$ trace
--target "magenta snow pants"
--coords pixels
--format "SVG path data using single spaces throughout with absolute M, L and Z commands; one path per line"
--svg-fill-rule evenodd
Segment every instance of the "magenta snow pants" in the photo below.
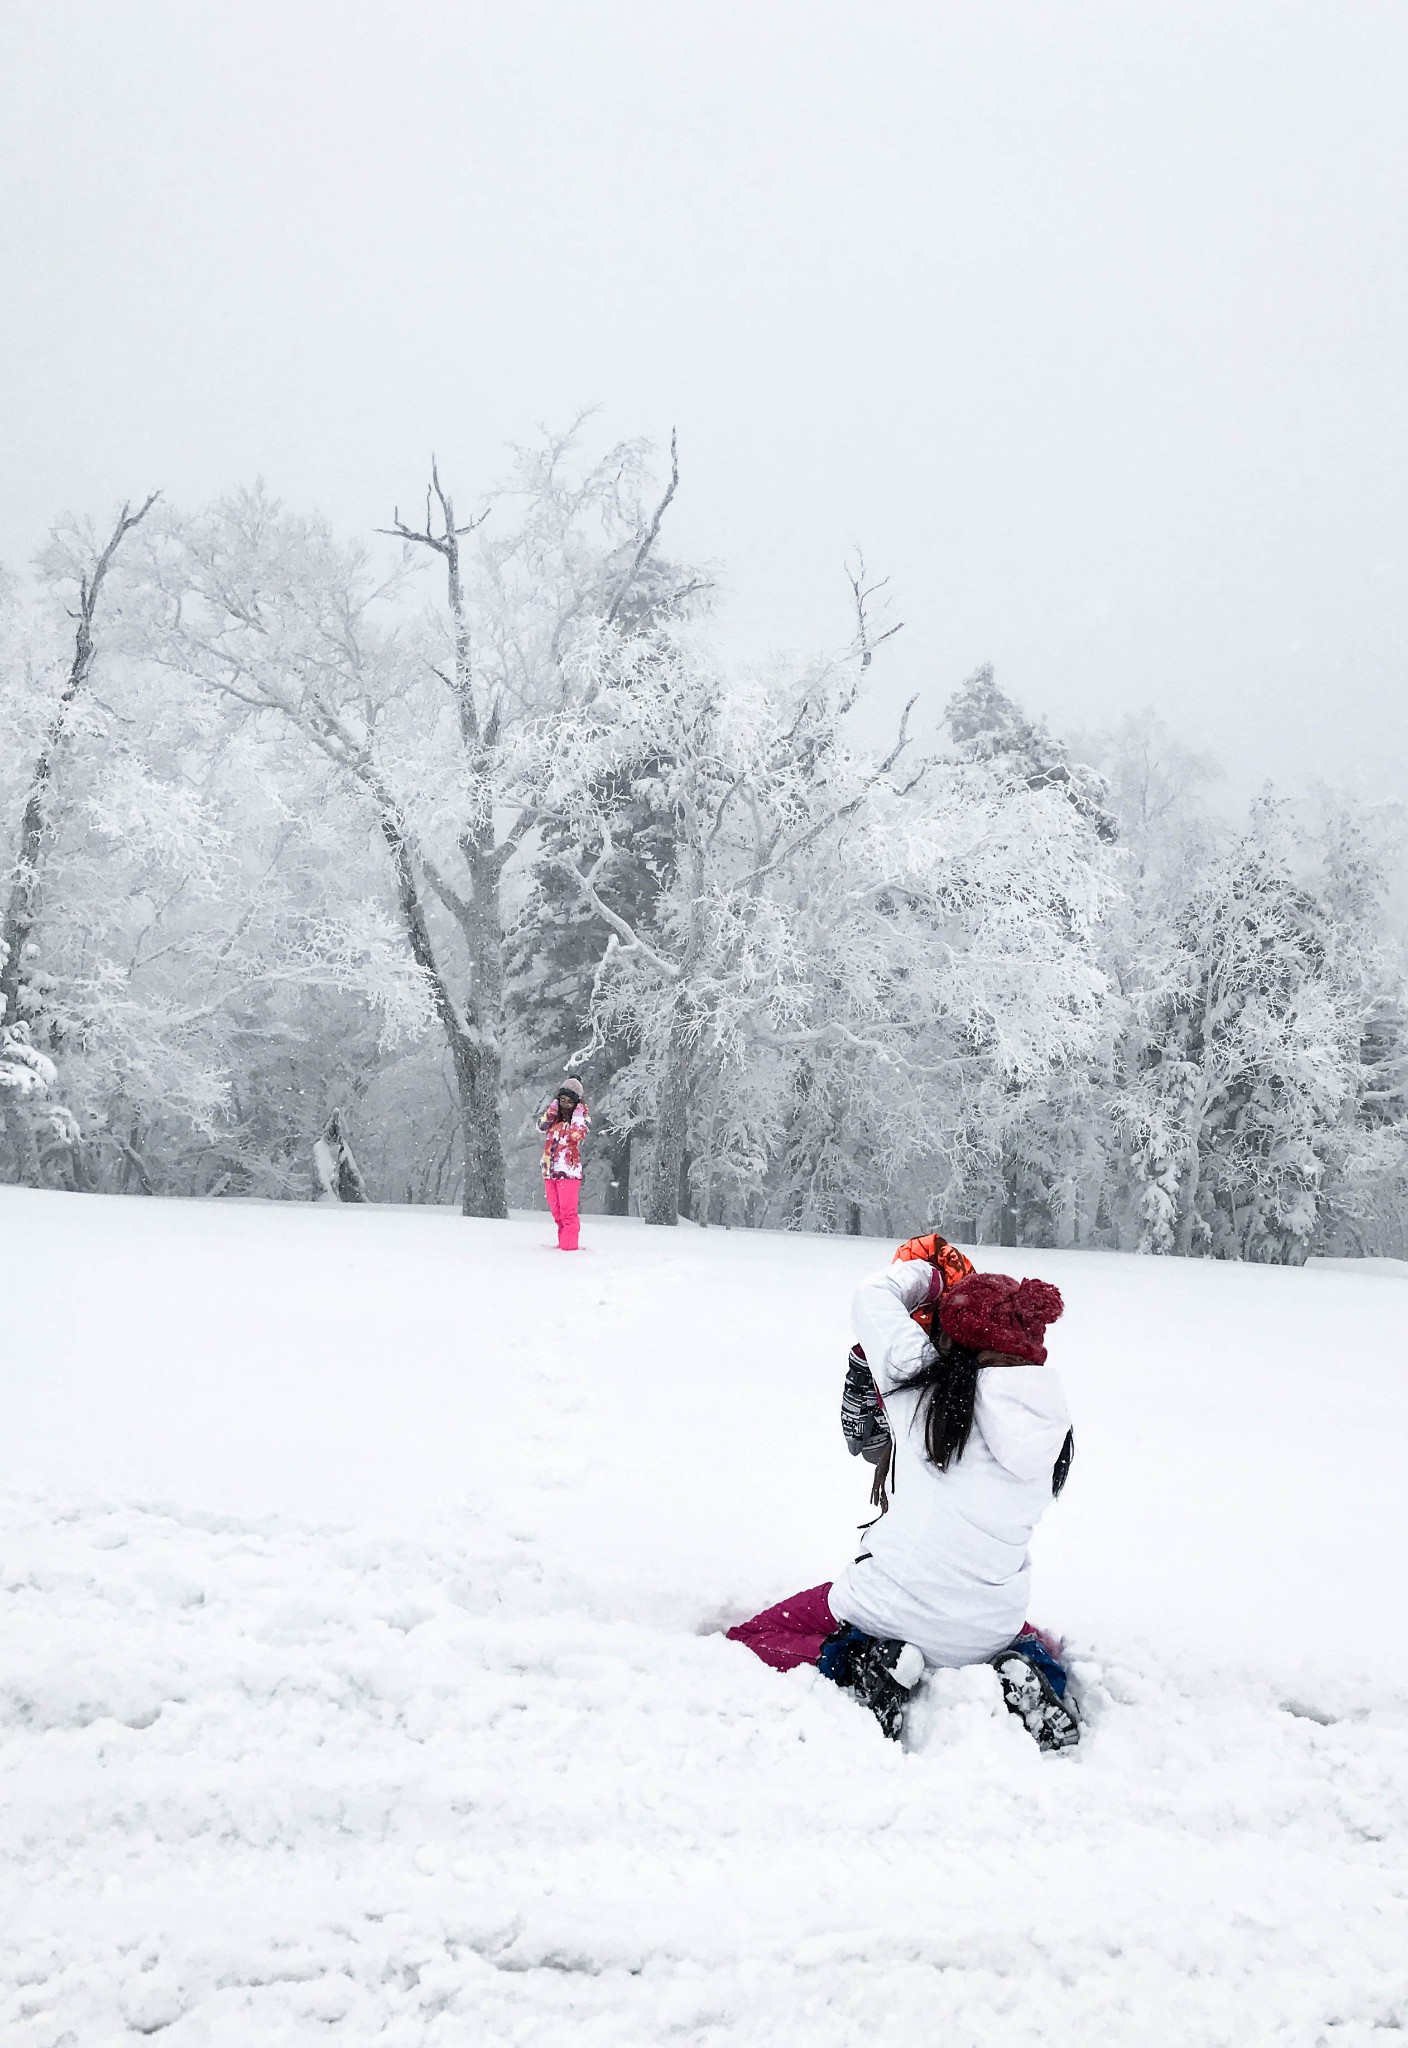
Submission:
M 544 1187 L 547 1204 L 557 1225 L 559 1248 L 565 1250 L 579 1249 L 579 1214 L 580 1180 L 573 1178 L 544 1176 Z
M 823 1643 L 840 1625 L 833 1616 L 828 1600 L 831 1581 L 794 1595 L 726 1632 L 728 1639 L 745 1643 L 766 1665 L 783 1672 L 807 1663 L 816 1664 Z
M 783 1671 L 808 1663 L 816 1664 L 826 1638 L 845 1625 L 834 1619 L 828 1600 L 831 1581 L 794 1595 L 726 1632 L 728 1639 L 744 1643 L 768 1666 Z M 1024 1639 L 1035 1640 L 1063 1673 L 1061 1644 L 1056 1638 L 1027 1621 L 1015 1642 L 1020 1645 Z

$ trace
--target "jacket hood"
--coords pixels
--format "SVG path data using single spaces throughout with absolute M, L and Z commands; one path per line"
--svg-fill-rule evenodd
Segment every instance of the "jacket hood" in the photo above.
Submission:
M 1051 1472 L 1071 1422 L 1060 1380 L 1051 1369 L 1035 1365 L 989 1367 L 979 1371 L 974 1410 L 975 1423 L 994 1459 L 1016 1479 L 1031 1480 Z

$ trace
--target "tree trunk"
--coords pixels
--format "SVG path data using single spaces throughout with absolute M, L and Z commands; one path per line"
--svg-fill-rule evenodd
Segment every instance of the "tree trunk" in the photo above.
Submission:
M 1197 1201 L 1200 1187 L 1201 1165 L 1200 1141 L 1205 1111 L 1194 1122 L 1189 1149 L 1186 1177 L 1180 1193 L 1180 1210 L 1174 1248 L 1179 1256 L 1192 1256 L 1194 1236 L 1198 1219 Z
M 464 928 L 470 956 L 471 1013 L 465 1087 L 462 1092 L 465 1153 L 464 1215 L 494 1218 L 507 1218 L 506 1168 L 502 1137 L 502 1034 L 504 967 L 499 898 L 499 865 L 493 847 L 476 847 L 469 856 L 472 892 Z
M 395 822 L 401 849 L 397 856 L 404 911 L 407 903 L 407 877 L 416 900 L 414 918 L 407 911 L 407 925 L 417 960 L 429 959 L 434 998 L 450 1048 L 456 1079 L 465 1161 L 462 1209 L 465 1216 L 507 1218 L 506 1174 L 501 1127 L 502 1070 L 503 948 L 499 891 L 504 857 L 509 848 L 495 848 L 491 803 L 486 823 L 468 826 L 458 842 L 470 873 L 471 893 L 467 902 L 438 882 L 434 885 L 450 904 L 468 947 L 470 970 L 470 1002 L 467 1011 L 453 1003 L 433 959 L 429 931 L 415 891 L 414 874 L 400 819 Z M 459 542 L 479 522 L 457 527 L 452 498 L 443 487 L 433 460 L 430 485 L 443 516 L 443 533 L 433 532 L 429 493 L 425 529 L 404 526 L 397 513 L 392 530 L 404 541 L 431 549 L 445 562 L 454 651 L 450 681 L 466 763 L 486 787 L 492 787 L 492 763 L 498 738 L 499 712 L 477 704 L 469 619 L 463 590 Z
M 1005 1156 L 1002 1163 L 1003 1193 L 999 1216 L 999 1245 L 1004 1248 L 1016 1248 L 1019 1243 L 1019 1218 L 1020 1196 L 1014 1163 Z
M 20 1106 L 13 1098 L 13 1091 L 7 1088 L 0 1091 L 0 1108 L 3 1112 L 5 1130 L 14 1154 L 16 1179 L 20 1185 L 34 1187 L 40 1186 L 41 1174 L 38 1145 L 33 1129 Z
M 461 1103 L 461 1118 L 465 1166 L 462 1212 L 466 1216 L 500 1219 L 507 1218 L 506 1171 L 502 1145 L 499 1104 L 501 1065 L 499 1050 L 471 1044 L 457 1066 Z
M 672 1226 L 678 1223 L 680 1211 L 680 1190 L 687 1135 L 687 1093 L 690 1056 L 680 1004 L 676 1003 L 669 1022 L 667 1046 L 657 1091 L 654 1144 L 642 1202 L 642 1213 L 646 1223 Z
M 631 1136 L 629 1132 L 610 1135 L 606 1141 L 609 1176 L 605 1214 L 611 1216 L 630 1216 Z
M 497 1038 L 487 1042 L 481 1026 L 467 1017 L 451 997 L 435 956 L 406 833 L 399 815 L 389 805 L 382 810 L 380 826 L 395 866 L 400 910 L 413 956 L 425 975 L 435 1010 L 446 1038 L 454 1072 L 465 1162 L 462 1210 L 465 1215 L 503 1219 L 507 1216 L 506 1183 L 500 1128 L 499 1090 L 501 1058 Z M 475 920 L 482 931 L 485 919 Z
M 342 1112 L 334 1109 L 314 1147 L 315 1170 L 325 1198 L 342 1203 L 365 1204 L 368 1199 L 364 1180 L 342 1127 Z

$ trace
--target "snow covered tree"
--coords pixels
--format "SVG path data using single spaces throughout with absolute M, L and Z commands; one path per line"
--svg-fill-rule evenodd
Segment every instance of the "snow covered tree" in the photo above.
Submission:
M 159 634 L 163 660 L 292 734 L 331 764 L 378 829 L 391 864 L 402 931 L 449 1050 L 460 1114 L 465 1213 L 506 1215 L 502 1114 L 505 874 L 538 819 L 537 790 L 574 698 L 570 646 L 593 619 L 613 620 L 641 599 L 645 569 L 678 476 L 649 511 L 647 449 L 630 443 L 582 469 L 570 435 L 519 455 L 514 476 L 477 520 L 458 524 L 452 497 L 433 468 L 423 527 L 394 521 L 407 558 L 434 555 L 445 566 L 445 608 L 410 625 L 395 608 L 405 577 L 378 583 L 362 550 L 338 545 L 322 523 L 292 518 L 260 491 L 245 493 L 173 528 L 161 567 L 170 601 Z
M 1191 874 L 1214 852 L 1217 833 L 1203 805 L 1203 791 L 1219 778 L 1220 768 L 1208 754 L 1189 748 L 1151 709 L 1127 716 L 1105 740 L 1099 754 L 1105 797 L 1118 841 L 1125 854 L 1124 892 L 1136 926 L 1140 918 L 1164 915 L 1172 901 L 1186 896 Z
M 560 775 L 549 790 L 576 848 L 562 863 L 609 937 L 597 972 L 594 1023 L 599 1043 L 613 1030 L 641 1046 L 633 1066 L 638 1113 L 654 1134 L 643 1212 L 651 1222 L 674 1223 L 679 1213 L 692 1086 L 711 1065 L 742 1063 L 745 1045 L 765 1041 L 786 1009 L 794 967 L 783 906 L 785 885 L 827 822 L 839 822 L 864 782 L 841 795 L 827 780 L 838 698 L 834 678 L 822 677 L 800 693 L 730 686 L 696 643 L 678 634 L 625 637 L 607 631 L 581 653 L 590 721 L 570 775 Z M 674 865 L 657 905 L 654 936 L 632 922 L 617 872 L 616 836 L 633 796 L 634 767 L 650 762 L 659 787 L 656 809 L 672 820 Z
M 1144 1182 L 1120 1103 L 1123 1077 L 1140 1063 L 1147 991 L 1172 943 L 1173 928 L 1229 835 L 1204 807 L 1203 791 L 1219 772 L 1213 760 L 1188 748 L 1158 716 L 1148 709 L 1126 717 L 1115 731 L 1090 743 L 1117 846 L 1114 866 L 1120 885 L 1101 920 L 1097 952 L 1113 987 L 1107 1032 L 1090 1064 L 1063 1077 L 1062 1100 L 1038 1109 L 1014 1135 L 1017 1227 L 1022 1242 L 1049 1231 L 1053 1241 L 1099 1242 L 1131 1248 L 1143 1240 Z
M 628 1101 L 618 1105 L 612 1086 L 639 1050 L 639 1037 L 627 1019 L 619 1018 L 611 1029 L 593 1037 L 592 1002 L 603 942 L 600 924 L 564 859 L 574 844 L 571 824 L 553 815 L 542 820 L 535 841 L 530 889 L 509 930 L 508 998 L 522 1052 L 524 1078 L 540 1088 L 542 1075 L 585 1065 L 594 1119 L 593 1149 L 606 1156 L 607 1214 L 630 1214 L 633 1117 Z M 611 771 L 608 787 L 594 794 L 608 807 L 613 823 L 612 853 L 601 882 L 634 931 L 656 936 L 658 901 L 674 870 L 676 852 L 673 819 L 660 806 L 659 764 L 642 758 Z M 577 1057 L 590 1040 L 590 1061 Z
M 0 1013 L 0 1107 L 9 1137 L 18 1178 L 33 1184 L 39 1180 L 41 1167 L 39 1137 L 33 1112 L 40 1103 L 47 1104 L 58 1077 L 54 1063 L 32 1044 L 29 1023 L 22 1018 L 7 1024 Z M 50 1134 L 64 1144 L 71 1142 L 67 1112 L 49 1103 Z M 0 969 L 7 963 L 8 947 L 0 940 Z
M 504 1213 L 504 1103 L 563 1067 L 584 1066 L 614 1209 L 636 1197 L 646 1218 L 858 1231 L 937 1221 L 1002 1242 L 1099 1243 L 1277 1260 L 1326 1249 L 1408 1249 L 1408 986 L 1389 893 L 1397 821 L 1366 806 L 1261 804 L 1240 834 L 1199 803 L 1209 765 L 1149 716 L 1127 720 L 1090 767 L 979 670 L 949 704 L 947 755 L 875 745 L 866 695 L 876 646 L 860 571 L 855 642 L 830 659 L 743 669 L 711 651 L 698 578 L 657 547 L 677 473 L 660 489 L 638 444 L 586 462 L 566 438 L 518 454 L 510 485 L 464 521 L 434 467 L 424 522 L 395 521 L 403 559 L 389 571 L 256 489 L 191 518 L 126 509 L 110 539 L 64 528 L 38 586 L 0 589 L 0 820 L 10 864 L 0 888 L 0 1172 L 58 1186 L 158 1193 L 454 1199 L 476 1214 Z
M 57 579 L 67 573 L 77 585 L 73 652 L 29 770 L 15 848 L 8 872 L 8 896 L 0 926 L 0 1027 L 5 1033 L 3 1073 L 10 1078 L 0 1086 L 0 1107 L 18 1178 L 36 1181 L 41 1168 L 40 1147 L 23 1105 L 48 1099 L 57 1076 L 52 1064 L 31 1043 L 40 1003 L 33 966 L 39 950 L 34 937 L 54 825 L 56 787 L 90 684 L 95 654 L 94 624 L 112 563 L 127 536 L 145 519 L 156 499 L 155 492 L 136 510 L 124 503 L 105 544 L 99 547 L 88 533 L 74 535 L 67 549 L 56 541 L 49 566 Z M 47 1111 L 50 1138 L 71 1150 L 74 1126 L 51 1105 Z
M 1115 825 L 1106 804 L 1108 786 L 1096 768 L 1071 761 L 1067 744 L 1051 733 L 1045 721 L 1033 720 L 996 684 L 993 666 L 986 663 L 971 674 L 949 700 L 943 717 L 959 760 L 997 764 L 1032 790 L 1049 788 L 1060 792 L 1105 841 L 1115 839 Z
M 549 788 L 577 837 L 566 866 L 609 935 L 598 973 L 594 1014 L 598 1033 L 627 1021 L 642 1045 L 631 1071 L 640 1113 L 655 1137 L 643 1212 L 649 1221 L 674 1222 L 689 1134 L 696 1182 L 766 1192 L 768 1164 L 788 1150 L 790 1178 L 800 1184 L 798 1102 L 846 1103 L 847 1160 L 812 1158 L 813 1196 L 849 1205 L 881 1175 L 943 1152 L 978 1070 L 1020 1083 L 1077 1054 L 1099 1024 L 1105 987 L 1087 941 L 1107 889 L 1089 825 L 1061 793 L 986 764 L 906 763 L 906 729 L 883 756 L 854 743 L 847 720 L 858 701 L 866 666 L 862 649 L 804 674 L 727 678 L 689 635 L 663 633 L 628 644 L 604 634 L 581 657 L 591 672 L 581 758 L 592 767 Z M 651 935 L 638 930 L 607 891 L 615 835 L 609 770 L 643 755 L 658 763 L 664 802 L 675 816 L 677 858 Z M 915 1115 L 919 1093 L 946 1102 L 943 1116 Z M 839 1130 L 830 1110 L 814 1126 Z
M 1337 979 L 1351 1005 L 1357 1035 L 1349 1085 L 1338 1125 L 1327 1143 L 1317 1242 L 1318 1249 L 1403 1254 L 1408 1251 L 1408 967 L 1402 935 L 1394 930 L 1390 879 L 1401 861 L 1404 823 L 1398 806 L 1348 804 L 1323 799 L 1314 838 L 1320 854 L 1320 890 L 1333 928 Z
M 1352 1088 L 1359 1033 L 1359 994 L 1341 970 L 1334 925 L 1323 896 L 1303 873 L 1306 849 L 1282 809 L 1265 799 L 1255 807 L 1248 831 L 1204 873 L 1135 1000 L 1138 1028 L 1121 1113 L 1135 1139 L 1144 1249 L 1300 1264 L 1313 1244 L 1328 1147 Z
M 1066 1243 L 1086 1237 L 1093 1225 L 1091 1125 L 1098 1121 L 1099 1073 L 1108 1065 L 1109 1033 L 1105 1032 L 1086 1063 L 1061 1062 L 1040 1079 L 1021 1082 L 1009 1074 L 999 1090 L 983 1090 L 978 1118 L 970 1129 L 966 1178 L 981 1229 L 995 1228 L 1001 1244 Z M 1105 779 L 1094 766 L 1072 760 L 1069 746 L 1042 721 L 1032 719 L 996 682 L 990 663 L 977 669 L 949 699 L 943 718 L 958 760 L 987 766 L 1029 792 L 1049 791 L 1065 801 L 1095 840 L 1109 846 L 1118 837 Z
M 149 659 L 148 524 L 128 540 L 105 583 L 101 634 L 84 688 L 71 698 L 45 794 L 42 871 L 20 989 L 29 1048 L 58 1070 L 62 1096 L 30 1094 L 37 1173 L 59 1185 L 151 1192 L 306 1192 L 308 1152 L 332 1100 L 354 1097 L 368 1073 L 424 1027 L 423 991 L 380 904 L 362 830 L 325 762 L 273 756 L 243 707 L 225 704 Z M 47 583 L 1 618 L 0 718 L 22 746 L 0 751 L 0 808 L 17 844 L 32 794 L 29 763 L 42 756 L 72 672 L 56 631 L 62 603 L 80 611 L 84 574 L 99 552 L 80 531 L 63 529 L 45 559 Z
M 324 1199 L 341 1203 L 365 1204 L 368 1199 L 365 1182 L 352 1150 L 345 1127 L 345 1113 L 336 1108 L 328 1119 L 314 1147 L 314 1168 Z

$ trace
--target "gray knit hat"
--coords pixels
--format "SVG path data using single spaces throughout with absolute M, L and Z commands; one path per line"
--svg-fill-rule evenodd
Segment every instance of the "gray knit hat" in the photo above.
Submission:
M 557 1094 L 570 1093 L 575 1095 L 579 1101 L 584 1100 L 584 1088 L 580 1079 L 574 1076 L 568 1076 L 558 1085 Z

